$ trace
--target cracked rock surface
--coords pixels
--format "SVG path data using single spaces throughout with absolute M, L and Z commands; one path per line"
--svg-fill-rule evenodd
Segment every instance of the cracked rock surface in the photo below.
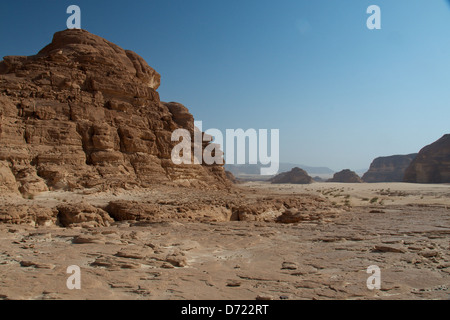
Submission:
M 412 186 L 390 185 L 392 196 L 384 195 L 386 204 L 377 204 L 378 212 L 372 213 L 375 204 L 362 200 L 370 191 L 375 196 L 383 192 L 377 186 L 356 184 L 315 184 L 311 186 L 277 186 L 253 183 L 241 186 L 240 195 L 247 199 L 260 199 L 257 206 L 247 209 L 256 217 L 263 215 L 265 219 L 244 219 L 240 221 L 224 221 L 179 219 L 175 221 L 141 220 L 112 221 L 109 225 L 35 226 L 20 224 L 0 224 L 0 296 L 4 299 L 275 299 L 448 299 L 450 280 L 450 206 L 445 205 L 448 186 L 428 186 L 429 190 Z M 282 198 L 291 208 L 283 210 L 298 212 L 308 199 L 316 199 L 319 190 L 322 195 L 321 213 L 326 202 L 333 209 L 325 197 L 345 187 L 342 203 L 349 199 L 354 203 L 352 207 L 342 207 L 330 217 L 325 214 L 323 219 L 302 219 L 289 223 L 280 223 L 264 214 L 262 200 L 270 198 L 271 204 Z M 70 290 L 66 288 L 67 266 L 76 265 L 81 268 L 81 290 Z M 368 290 L 366 283 L 368 278 L 367 267 L 377 265 L 381 271 L 381 290 Z M 100 195 L 85 198 L 86 203 L 97 206 L 104 201 Z M 409 195 L 409 205 L 402 204 L 403 196 L 397 196 L 400 187 Z M 176 206 L 179 200 L 159 198 L 160 202 L 168 206 Z M 200 195 L 186 190 L 185 195 L 199 203 Z M 132 195 L 124 191 L 122 198 L 138 201 L 138 195 Z M 44 200 L 49 205 L 62 193 Z M 205 194 L 203 202 L 211 201 L 211 195 Z M 428 196 L 418 196 L 429 192 Z M 38 198 L 29 201 L 39 202 Z M 293 200 L 302 198 L 303 202 Z

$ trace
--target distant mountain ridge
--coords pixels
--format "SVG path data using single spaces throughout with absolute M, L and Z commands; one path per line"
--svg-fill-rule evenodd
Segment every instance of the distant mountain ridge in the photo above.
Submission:
M 314 167 L 305 165 L 288 163 L 279 163 L 279 173 L 291 171 L 292 169 L 297 167 L 302 169 L 306 171 L 310 175 L 332 175 L 336 172 L 327 167 Z M 224 169 L 232 173 L 236 176 L 245 175 L 260 175 L 260 169 L 263 167 L 268 167 L 260 164 L 251 165 L 253 164 L 235 165 L 226 164 Z

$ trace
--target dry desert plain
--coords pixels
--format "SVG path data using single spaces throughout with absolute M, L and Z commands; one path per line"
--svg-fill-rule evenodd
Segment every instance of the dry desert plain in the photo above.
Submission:
M 257 299 L 450 299 L 450 185 L 430 185 L 395 183 L 360 184 L 320 183 L 308 185 L 273 185 L 263 182 L 249 182 L 236 186 L 229 196 L 253 205 L 244 210 L 231 210 L 231 205 L 220 207 L 224 203 L 232 203 L 222 191 L 196 191 L 185 188 L 163 188 L 145 191 L 125 190 L 107 193 L 89 192 L 47 192 L 29 199 L 14 195 L 0 195 L 1 203 L 12 208 L 20 205 L 52 208 L 62 204 L 77 206 L 81 203 L 104 208 L 112 200 L 135 204 L 148 203 L 187 209 L 181 219 L 169 219 L 141 221 L 115 221 L 104 227 L 74 224 L 69 227 L 0 224 L 0 298 L 10 299 L 234 299 L 252 300 Z M 279 213 L 276 208 L 258 217 L 258 207 L 278 199 L 306 199 L 286 214 L 286 218 L 296 218 L 295 223 L 276 223 Z M 68 290 L 66 283 L 68 278 L 67 266 L 78 265 L 81 271 L 81 289 Z M 367 267 L 377 265 L 381 271 L 381 289 L 367 289 Z M 203 213 L 204 219 L 191 219 L 189 212 Z

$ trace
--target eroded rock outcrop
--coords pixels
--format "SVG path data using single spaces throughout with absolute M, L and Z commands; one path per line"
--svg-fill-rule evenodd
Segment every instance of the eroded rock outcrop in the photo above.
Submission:
M 360 177 L 354 172 L 348 169 L 346 169 L 342 171 L 334 174 L 333 178 L 328 180 L 328 182 L 348 183 L 362 183 L 362 181 Z
M 118 188 L 149 187 L 156 184 L 179 184 L 203 188 L 222 188 L 229 185 L 223 167 L 218 165 L 193 165 L 175 166 L 171 160 L 171 152 L 176 142 L 171 142 L 171 133 L 179 127 L 193 132 L 193 117 L 185 107 L 176 103 L 162 103 L 157 92 L 162 77 L 134 52 L 128 51 L 102 38 L 83 30 L 66 30 L 55 34 L 51 43 L 33 57 L 9 56 L 0 62 L 0 190 L 28 195 L 50 190 L 71 190 L 79 188 L 95 188 L 99 190 Z
M 56 224 L 57 218 L 57 210 L 36 205 L 17 205 L 15 206 L 0 206 L 0 223 L 15 224 L 21 224 L 35 226 L 51 226 Z
M 417 183 L 450 183 L 450 134 L 446 134 L 439 140 L 423 148 L 407 169 L 404 178 L 404 182 Z
M 375 159 L 372 163 L 368 171 L 363 175 L 362 180 L 369 183 L 384 182 L 402 182 L 406 170 L 418 154 L 410 154 L 408 155 L 397 155 L 386 157 L 380 157 Z
M 310 177 L 306 171 L 297 167 L 296 167 L 291 170 L 292 171 L 282 173 L 274 177 L 270 180 L 272 184 L 310 184 L 314 182 L 312 178 Z
M 110 217 L 108 213 L 101 209 L 93 206 L 87 203 L 78 203 L 76 204 L 63 204 L 57 207 L 58 213 L 58 221 L 61 226 L 66 227 L 76 226 L 89 227 L 103 227 L 108 226 L 115 221 Z

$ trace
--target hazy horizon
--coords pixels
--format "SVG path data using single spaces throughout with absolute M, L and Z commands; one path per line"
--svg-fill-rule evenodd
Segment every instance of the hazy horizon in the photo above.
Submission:
M 19 1 L 5 3 L 0 13 L 1 57 L 8 55 L 33 55 L 50 42 L 54 33 L 66 29 L 66 8 L 72 4 L 80 5 L 82 13 L 82 28 L 141 55 L 163 77 L 159 91 L 162 101 L 175 101 L 184 104 L 197 120 L 203 121 L 204 129 L 280 129 L 280 162 L 302 164 L 318 167 L 328 167 L 334 170 L 368 168 L 376 157 L 415 153 L 448 133 L 450 66 L 447 62 L 450 52 L 450 42 L 447 31 L 450 27 L 450 10 L 447 1 L 394 1 L 379 0 L 363 1 L 347 0 L 338 2 L 329 0 L 309 1 L 290 0 L 280 1 L 180 1 L 116 2 L 98 1 Z M 373 3 L 381 7 L 382 30 L 370 30 L 366 28 L 367 7 Z

